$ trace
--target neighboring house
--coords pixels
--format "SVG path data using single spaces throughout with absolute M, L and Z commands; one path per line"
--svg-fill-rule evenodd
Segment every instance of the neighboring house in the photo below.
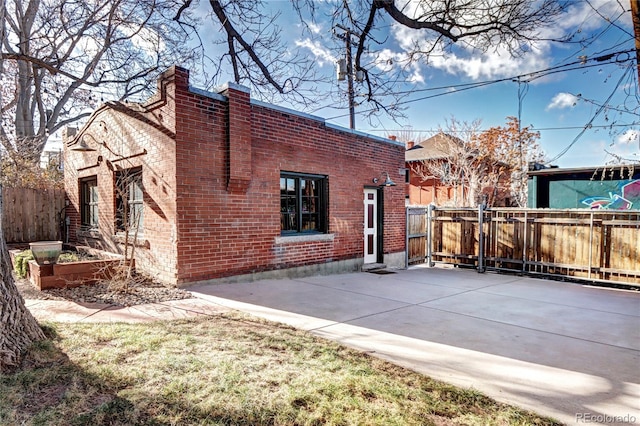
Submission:
M 471 149 L 460 139 L 444 133 L 440 133 L 417 144 L 409 141 L 405 155 L 406 166 L 409 176 L 408 205 L 428 205 L 461 207 L 466 206 L 476 207 L 481 201 L 491 206 L 509 206 L 511 202 L 509 186 L 510 169 L 503 163 L 495 161 L 490 162 L 480 158 L 477 152 Z
M 419 143 L 408 142 L 405 157 L 406 165 L 409 175 L 409 205 L 424 205 L 433 204 L 439 206 L 460 204 L 467 194 L 463 186 L 454 182 L 433 174 L 428 170 L 427 163 L 435 165 L 440 169 L 444 171 L 449 164 L 449 160 L 456 149 L 452 146 L 463 142 L 443 133 L 439 133 L 434 136 Z
M 190 87 L 188 70 L 173 66 L 158 79 L 158 93 L 146 102 L 137 104 L 109 102 L 97 109 L 79 132 L 69 129 L 64 137 L 65 185 L 70 202 L 68 209 L 70 242 L 122 253 L 125 231 L 136 238 L 136 267 L 165 283 L 177 285 L 247 274 L 274 275 L 276 270 L 287 269 L 286 275 L 359 270 L 363 264 L 384 262 L 389 266 L 403 266 L 405 257 L 404 186 L 380 187 L 387 174 L 397 182 L 404 165 L 404 144 L 327 124 L 323 119 L 250 99 L 249 89 L 230 83 L 216 93 Z
M 548 168 L 535 164 L 531 164 L 528 173 L 528 208 L 552 208 L 557 209 L 578 208 L 619 210 L 640 209 L 640 165 L 623 165 L 577 168 L 562 168 L 552 167 Z
M 61 137 L 57 134 L 55 134 L 49 138 L 40 157 L 40 167 L 45 168 L 49 167 L 52 163 L 59 167 L 62 171 L 62 151 L 63 147 Z

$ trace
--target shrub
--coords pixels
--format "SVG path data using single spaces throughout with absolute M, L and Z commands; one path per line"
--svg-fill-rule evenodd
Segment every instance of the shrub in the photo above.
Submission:
M 18 278 L 26 278 L 28 269 L 28 264 L 29 260 L 33 260 L 34 258 L 33 254 L 31 250 L 25 250 L 15 255 L 15 262 L 14 269 L 15 273 Z
M 80 258 L 77 253 L 69 251 L 65 251 L 60 254 L 58 258 L 57 263 L 65 263 L 76 262 L 80 260 Z

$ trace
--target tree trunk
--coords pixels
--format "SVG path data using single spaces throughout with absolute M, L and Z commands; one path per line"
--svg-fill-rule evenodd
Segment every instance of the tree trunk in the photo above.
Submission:
M 0 185 L 0 371 L 5 372 L 19 366 L 23 355 L 27 348 L 34 342 L 45 339 L 44 333 L 35 319 L 25 306 L 24 300 L 16 287 L 12 273 L 11 263 L 2 228 L 2 188 Z

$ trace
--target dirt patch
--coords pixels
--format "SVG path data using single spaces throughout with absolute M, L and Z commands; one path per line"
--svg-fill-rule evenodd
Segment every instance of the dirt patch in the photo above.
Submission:
M 108 283 L 89 284 L 71 288 L 39 290 L 27 279 L 17 279 L 16 284 L 24 299 L 55 300 L 66 300 L 81 303 L 103 303 L 116 306 L 131 306 L 143 304 L 154 303 L 191 298 L 194 297 L 187 291 L 173 287 L 169 287 L 153 282 L 137 283 L 130 285 L 126 291 L 120 290 L 113 290 Z

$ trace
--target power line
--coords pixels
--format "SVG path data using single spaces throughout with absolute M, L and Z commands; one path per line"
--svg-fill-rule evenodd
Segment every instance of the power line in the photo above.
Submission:
M 626 78 L 632 67 L 628 67 L 626 71 L 623 74 L 604 104 L 600 107 L 578 135 L 570 142 L 568 146 L 564 148 L 561 152 L 547 162 L 551 163 L 557 160 L 567 153 L 570 149 L 582 136 L 587 130 L 591 128 L 593 122 L 600 114 L 606 107 L 606 106 L 614 95 L 624 79 Z
M 555 73 L 600 66 L 610 64 L 631 61 L 630 57 L 623 60 L 618 59 L 622 55 L 629 54 L 636 49 L 628 49 L 588 59 L 583 59 L 568 64 L 556 66 L 545 69 L 510 77 L 484 81 L 475 83 L 465 83 L 456 85 L 442 86 L 434 88 L 417 89 L 408 91 L 403 91 L 393 92 L 397 95 L 440 90 L 449 90 L 445 92 L 399 102 L 389 106 L 395 107 L 433 98 L 495 84 L 507 81 L 532 81 Z M 346 117 L 345 113 L 335 116 L 326 118 L 326 120 L 331 120 Z M 359 112 L 362 113 L 374 112 L 378 108 L 372 108 Z M 586 61 L 595 61 L 595 64 L 585 65 Z M 561 69 L 579 64 L 579 67 L 565 69 Z M 458 89 L 454 91 L 449 91 L 452 89 Z M 613 62 L 603 63 L 607 61 Z
M 404 128 L 402 129 L 364 129 L 363 131 L 368 133 L 377 132 L 389 132 L 394 133 L 410 130 L 417 133 L 437 133 L 441 131 L 441 129 L 410 129 Z M 543 131 L 563 131 L 583 129 L 585 126 L 568 126 L 564 127 L 551 127 L 539 128 L 531 127 L 531 130 L 536 132 Z M 621 127 L 625 127 L 640 126 L 640 121 L 635 122 L 620 124 L 598 125 L 593 125 L 588 128 L 594 129 L 603 128 Z M 480 132 L 488 130 L 489 129 L 479 129 Z

